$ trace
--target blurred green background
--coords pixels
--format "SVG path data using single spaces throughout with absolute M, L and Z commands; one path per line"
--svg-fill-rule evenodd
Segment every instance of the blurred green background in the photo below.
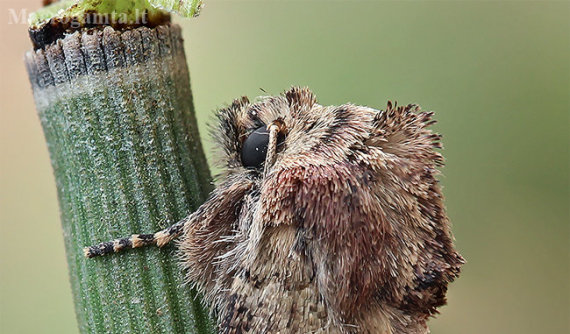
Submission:
M 199 122 L 207 151 L 212 147 L 204 124 L 211 119 L 213 111 L 242 95 L 277 94 L 294 84 L 311 86 L 322 105 L 349 102 L 383 109 L 389 99 L 402 103 L 419 103 L 423 108 L 436 111 L 438 131 L 444 135 L 446 166 L 441 177 L 457 246 L 467 261 L 460 278 L 450 286 L 449 303 L 430 324 L 433 333 L 570 333 L 569 211 L 570 2 L 540 2 L 448 1 L 426 2 L 301 1 L 289 2 L 263 1 L 207 1 L 201 17 L 182 22 Z M 0 151 L 0 333 L 76 333 L 76 329 L 58 214 L 56 194 L 50 164 L 21 56 L 30 46 L 24 23 L 2 22 Z M 41 1 L 2 0 L 0 13 L 10 19 L 10 9 L 34 11 Z

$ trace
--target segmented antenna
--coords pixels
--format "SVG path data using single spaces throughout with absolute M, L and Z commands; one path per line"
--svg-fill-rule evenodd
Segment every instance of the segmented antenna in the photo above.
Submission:
M 152 245 L 157 245 L 158 247 L 162 247 L 178 237 L 182 233 L 184 225 L 189 221 L 190 216 L 165 229 L 152 234 L 135 234 L 128 238 L 117 239 L 115 240 L 84 248 L 84 253 L 86 257 L 91 258 L 120 252 L 124 250 L 142 247 Z

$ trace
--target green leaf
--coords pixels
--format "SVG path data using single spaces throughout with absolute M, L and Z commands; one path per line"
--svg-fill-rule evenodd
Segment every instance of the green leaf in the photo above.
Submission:
M 150 4 L 157 8 L 160 8 L 179 15 L 185 17 L 195 17 L 199 15 L 201 9 L 204 5 L 202 0 L 149 0 Z
M 115 13 L 116 16 L 129 23 L 140 22 L 141 16 L 146 15 L 152 19 L 153 16 L 160 16 L 163 11 L 167 11 L 171 13 L 175 13 L 184 17 L 193 17 L 198 16 L 200 10 L 203 6 L 202 0 L 189 0 L 191 1 L 177 0 L 82 0 L 78 1 L 68 0 L 64 0 L 50 4 L 31 14 L 30 13 L 29 22 L 30 28 L 37 29 L 51 20 L 58 20 L 62 21 L 74 19 L 81 24 L 85 24 L 85 13 L 95 13 L 103 15 Z

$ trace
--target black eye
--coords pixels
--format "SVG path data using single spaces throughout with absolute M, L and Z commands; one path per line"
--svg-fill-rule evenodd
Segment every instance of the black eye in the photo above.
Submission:
M 260 168 L 266 158 L 267 153 L 267 149 L 269 141 L 269 133 L 265 125 L 252 132 L 244 142 L 242 147 L 241 158 L 243 166 L 247 168 Z

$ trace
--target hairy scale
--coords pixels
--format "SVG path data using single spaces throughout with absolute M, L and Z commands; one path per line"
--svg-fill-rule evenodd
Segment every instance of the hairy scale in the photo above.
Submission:
M 86 256 L 93 257 L 152 244 L 162 246 L 179 236 L 180 257 L 189 281 L 203 294 L 217 316 L 219 333 L 428 333 L 427 321 L 445 301 L 447 285 L 457 277 L 463 260 L 454 247 L 437 175 L 442 162 L 440 136 L 428 129 L 433 122 L 431 112 L 423 112 L 416 105 L 398 106 L 389 103 L 385 111 L 349 104 L 338 106 L 323 106 L 318 104 L 312 92 L 305 88 L 292 88 L 281 96 L 264 97 L 253 103 L 243 97 L 218 113 L 219 124 L 213 133 L 221 149 L 220 160 L 224 168 L 220 182 L 209 198 L 198 210 L 168 229 L 152 234 L 141 234 L 85 248 Z M 267 136 L 266 151 L 259 152 L 260 136 Z M 259 154 L 266 154 L 265 160 L 258 166 Z M 251 134 L 251 138 L 243 153 L 244 144 Z

